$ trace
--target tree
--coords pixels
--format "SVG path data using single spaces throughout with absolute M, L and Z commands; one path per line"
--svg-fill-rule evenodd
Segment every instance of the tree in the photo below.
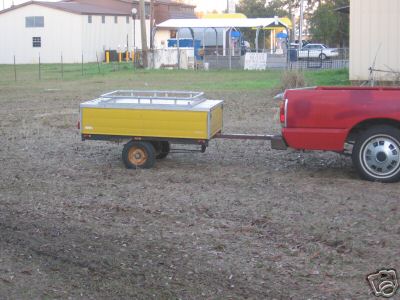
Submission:
M 297 15 L 301 2 L 304 1 L 305 12 L 309 22 L 310 28 L 310 32 L 313 36 L 313 40 L 333 45 L 347 46 L 349 34 L 349 20 L 348 15 L 338 13 L 334 9 L 349 5 L 349 0 L 240 0 L 237 11 L 244 14 L 250 18 L 279 16 L 281 17 L 288 16 L 292 21 L 293 28 L 289 35 L 293 41 L 296 38 L 295 33 Z M 246 36 L 250 41 L 254 41 L 255 35 L 254 30 L 244 30 Z
M 277 1 L 271 1 L 267 3 L 266 0 L 240 0 L 240 1 L 237 7 L 237 12 L 245 14 L 249 18 L 272 18 L 276 16 L 282 17 L 287 15 L 286 11 L 283 9 Z M 249 29 L 242 30 L 246 40 L 253 42 L 256 34 L 255 30 Z
M 311 16 L 309 21 L 310 25 L 310 32 L 313 37 L 313 40 L 328 44 L 333 46 L 337 46 L 344 47 L 348 45 L 349 35 L 349 16 L 345 14 L 338 13 L 335 9 L 348 5 L 349 5 L 349 0 L 333 0 L 319 5 L 315 12 Z
M 286 14 L 285 10 L 280 7 L 276 1 L 271 1 L 267 3 L 266 0 L 240 0 L 240 1 L 237 7 L 237 12 L 245 14 L 249 18 L 261 18 L 274 17 L 275 15 L 282 16 Z
M 300 7 L 301 3 L 301 1 L 303 1 L 304 6 L 307 10 L 311 11 L 320 5 L 321 5 L 321 3 L 325 1 L 329 1 L 330 0 L 270 0 L 271 3 L 275 3 L 272 5 L 278 6 L 285 11 L 287 16 L 291 19 L 292 23 L 292 29 L 290 35 L 292 42 L 296 38 L 295 34 L 296 22 L 296 14 L 298 11 Z

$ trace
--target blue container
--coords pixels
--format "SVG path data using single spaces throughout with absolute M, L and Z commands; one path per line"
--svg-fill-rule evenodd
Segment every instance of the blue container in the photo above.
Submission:
M 191 39 L 179 39 L 179 47 L 186 48 L 193 48 L 194 46 L 196 60 L 202 60 L 202 58 L 199 54 L 199 51 L 201 47 L 201 41 L 196 39 L 193 47 L 193 40 Z M 168 47 L 170 48 L 177 47 L 177 39 L 169 39 L 168 42 Z

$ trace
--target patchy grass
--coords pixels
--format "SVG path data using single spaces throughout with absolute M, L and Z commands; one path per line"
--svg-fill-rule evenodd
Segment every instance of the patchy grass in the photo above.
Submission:
M 305 75 L 306 81 L 312 85 L 336 86 L 347 86 L 351 84 L 349 78 L 349 74 L 348 69 L 340 69 L 338 70 L 333 70 L 313 71 L 305 72 Z
M 58 64 L 45 64 L 40 66 L 40 80 L 39 78 L 39 65 L 16 65 L 17 82 L 15 82 L 14 66 L 10 65 L 0 65 L 0 85 L 14 86 L 23 85 L 28 82 L 32 88 L 46 84 L 61 85 L 77 81 L 85 85 L 89 83 L 101 83 L 107 85 L 116 85 L 122 88 L 139 88 L 144 89 L 153 88 L 187 90 L 218 91 L 244 91 L 267 90 L 279 88 L 284 70 L 250 71 L 237 70 L 199 71 L 177 70 L 152 70 L 134 69 L 132 64 L 128 63 L 100 64 L 92 63 L 90 64 L 66 64 L 62 66 Z M 349 85 L 348 70 L 325 70 L 323 71 L 307 71 L 303 73 L 306 80 L 306 85 Z

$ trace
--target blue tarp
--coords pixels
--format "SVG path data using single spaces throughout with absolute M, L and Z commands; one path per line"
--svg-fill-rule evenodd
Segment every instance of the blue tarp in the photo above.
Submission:
M 184 47 L 191 48 L 193 47 L 193 40 L 191 39 L 179 39 L 179 47 L 186 48 Z M 196 39 L 194 42 L 195 42 L 194 48 L 195 50 L 195 55 L 197 60 L 201 60 L 203 58 L 199 55 L 199 51 L 201 47 L 201 41 Z M 168 48 L 177 47 L 177 39 L 169 39 L 168 42 Z
M 278 33 L 276 36 L 277 38 L 284 39 L 288 38 L 288 35 L 286 33 L 282 32 Z

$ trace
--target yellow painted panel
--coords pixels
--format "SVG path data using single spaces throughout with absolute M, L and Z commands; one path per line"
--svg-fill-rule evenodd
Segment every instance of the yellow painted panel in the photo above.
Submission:
M 223 123 L 223 107 L 224 106 L 220 105 L 211 111 L 211 137 L 212 137 L 217 133 L 221 131 L 222 131 Z
M 208 112 L 156 110 L 113 109 L 91 108 L 81 108 L 82 112 L 82 134 L 89 134 L 127 136 L 136 136 L 159 137 L 198 139 L 208 139 Z

